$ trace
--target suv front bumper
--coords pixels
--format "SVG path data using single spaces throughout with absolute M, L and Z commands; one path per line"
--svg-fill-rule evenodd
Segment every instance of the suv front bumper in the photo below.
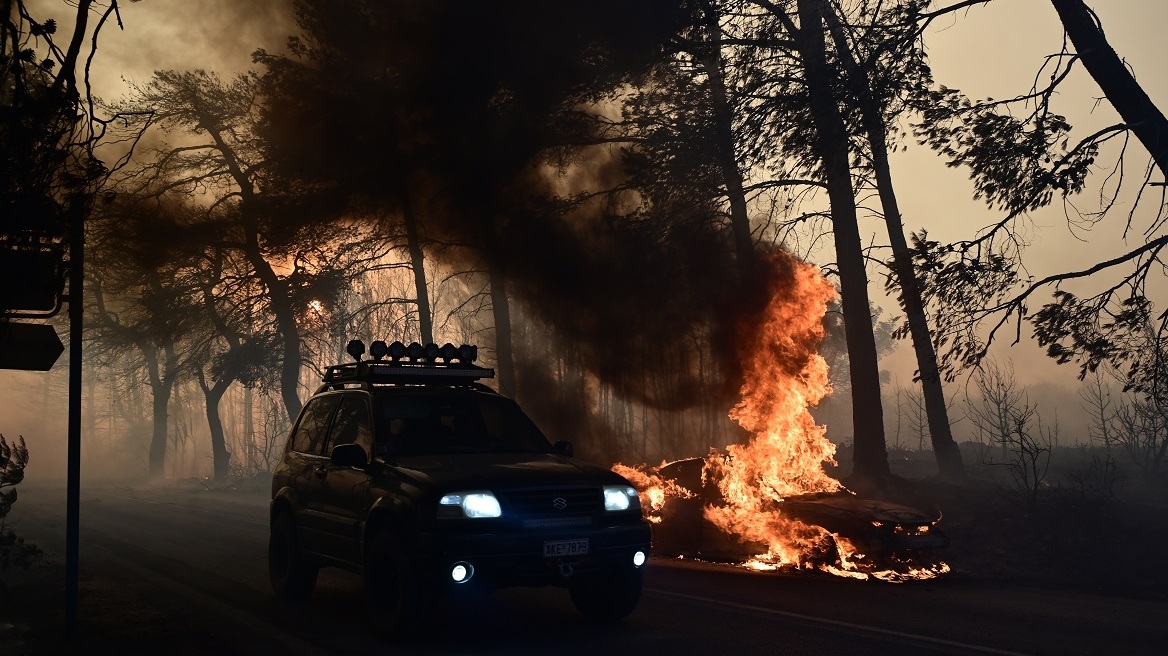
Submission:
M 572 577 L 607 570 L 635 570 L 634 555 L 639 551 L 647 558 L 650 548 L 650 525 L 642 520 L 638 523 L 576 529 L 536 530 L 502 530 L 487 532 L 431 532 L 416 534 L 416 542 L 411 545 L 413 557 L 425 576 L 445 587 L 461 585 L 451 580 L 450 571 L 456 564 L 469 563 L 473 569 L 472 579 L 479 586 L 494 587 L 554 585 L 566 585 Z M 588 540 L 588 553 L 558 557 L 544 557 L 544 545 L 548 542 L 573 541 Z

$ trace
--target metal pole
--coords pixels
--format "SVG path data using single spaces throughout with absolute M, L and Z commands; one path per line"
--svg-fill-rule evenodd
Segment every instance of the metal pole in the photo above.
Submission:
M 81 411 L 82 371 L 83 285 L 84 205 L 75 198 L 71 202 L 71 215 L 69 254 L 69 315 L 70 319 L 67 475 L 66 558 L 66 629 L 71 636 L 76 634 L 78 625 L 79 530 L 80 463 L 81 453 Z

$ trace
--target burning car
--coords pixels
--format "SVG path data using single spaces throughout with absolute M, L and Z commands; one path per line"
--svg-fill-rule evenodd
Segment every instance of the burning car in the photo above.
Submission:
M 949 541 L 936 527 L 939 516 L 890 503 L 857 498 L 827 472 L 835 463 L 836 447 L 809 411 L 830 393 L 827 361 L 817 352 L 824 336 L 823 317 L 835 291 L 816 266 L 775 257 L 770 300 L 757 316 L 739 326 L 740 399 L 727 413 L 749 438 L 699 458 L 691 458 L 657 466 L 616 464 L 612 468 L 636 486 L 653 525 L 654 552 L 743 564 L 758 569 L 815 569 L 846 577 L 897 580 L 933 577 L 948 570 L 944 564 L 930 562 Z
M 766 512 L 782 519 L 785 531 L 803 545 L 801 557 L 792 563 L 783 559 L 770 559 L 771 564 L 793 564 L 797 567 L 836 568 L 870 573 L 888 569 L 917 568 L 935 563 L 940 550 L 948 546 L 950 540 L 937 525 L 941 518 L 939 512 L 927 512 L 892 502 L 861 498 L 843 489 L 837 491 L 797 495 L 767 502 Z M 708 459 L 695 457 L 680 460 L 649 469 L 631 480 L 646 498 L 643 505 L 652 509 L 654 551 L 662 555 L 679 555 L 713 561 L 764 564 L 758 562 L 759 555 L 775 551 L 767 541 L 726 533 L 710 514 L 726 504 L 718 479 L 717 468 L 710 468 Z

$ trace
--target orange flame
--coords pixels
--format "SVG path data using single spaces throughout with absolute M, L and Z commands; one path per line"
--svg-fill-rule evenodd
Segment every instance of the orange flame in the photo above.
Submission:
M 787 496 L 840 490 L 843 486 L 824 472 L 823 463 L 834 463 L 835 446 L 825 436 L 825 428 L 816 424 L 809 411 L 830 392 L 827 363 L 816 351 L 824 333 L 822 321 L 828 304 L 835 296 L 835 291 L 816 268 L 784 254 L 772 258 L 771 296 L 761 321 L 747 327 L 740 343 L 743 377 L 740 402 L 730 411 L 730 417 L 754 436 L 746 445 L 730 445 L 725 453 L 708 456 L 705 475 L 717 481 L 726 505 L 705 507 L 706 518 L 726 533 L 766 545 L 769 551 L 757 559 L 799 567 L 831 540 L 827 531 L 784 516 L 776 507 Z
M 613 471 L 625 477 L 639 492 L 643 509 L 647 511 L 646 516 L 652 523 L 659 523 L 663 520 L 659 513 L 663 507 L 667 497 L 687 499 L 695 497 L 695 493 L 680 485 L 676 481 L 664 478 L 644 468 L 636 468 L 623 465 L 618 463 L 612 467 Z
M 894 580 L 931 577 L 949 570 L 945 567 L 911 569 L 907 572 L 863 571 L 858 564 L 865 556 L 846 538 L 783 513 L 783 500 L 792 496 L 845 491 L 841 483 L 827 474 L 823 463 L 835 464 L 835 445 L 826 438 L 826 428 L 817 424 L 808 411 L 830 393 L 827 362 L 816 352 L 824 335 L 823 320 L 828 302 L 835 298 L 835 289 L 814 266 L 799 261 L 784 252 L 763 258 L 769 275 L 770 299 L 762 314 L 741 330 L 739 353 L 743 377 L 740 400 L 728 416 L 753 435 L 746 445 L 729 445 L 723 453 L 713 452 L 704 459 L 703 481 L 715 481 L 722 501 L 704 506 L 704 519 L 727 535 L 766 550 L 742 564 L 752 569 L 815 568 L 840 576 Z M 652 522 L 662 522 L 661 511 L 667 498 L 694 496 L 691 491 L 646 469 L 617 465 L 613 467 L 642 492 L 642 501 Z

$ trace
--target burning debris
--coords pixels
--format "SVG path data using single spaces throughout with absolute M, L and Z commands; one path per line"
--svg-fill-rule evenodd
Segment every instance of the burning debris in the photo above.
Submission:
M 751 434 L 750 440 L 700 458 L 685 459 L 655 467 L 617 465 L 613 468 L 636 486 L 655 529 L 655 551 L 739 563 L 755 569 L 815 569 L 842 576 L 888 580 L 930 578 L 949 570 L 943 563 L 931 563 L 931 554 L 949 542 L 935 526 L 940 517 L 895 504 L 859 499 L 824 470 L 824 463 L 834 465 L 835 448 L 808 412 L 830 392 L 827 363 L 816 352 L 824 333 L 822 322 L 827 304 L 836 292 L 815 267 L 784 254 L 770 255 L 770 299 L 761 317 L 740 328 L 741 399 L 729 416 Z

